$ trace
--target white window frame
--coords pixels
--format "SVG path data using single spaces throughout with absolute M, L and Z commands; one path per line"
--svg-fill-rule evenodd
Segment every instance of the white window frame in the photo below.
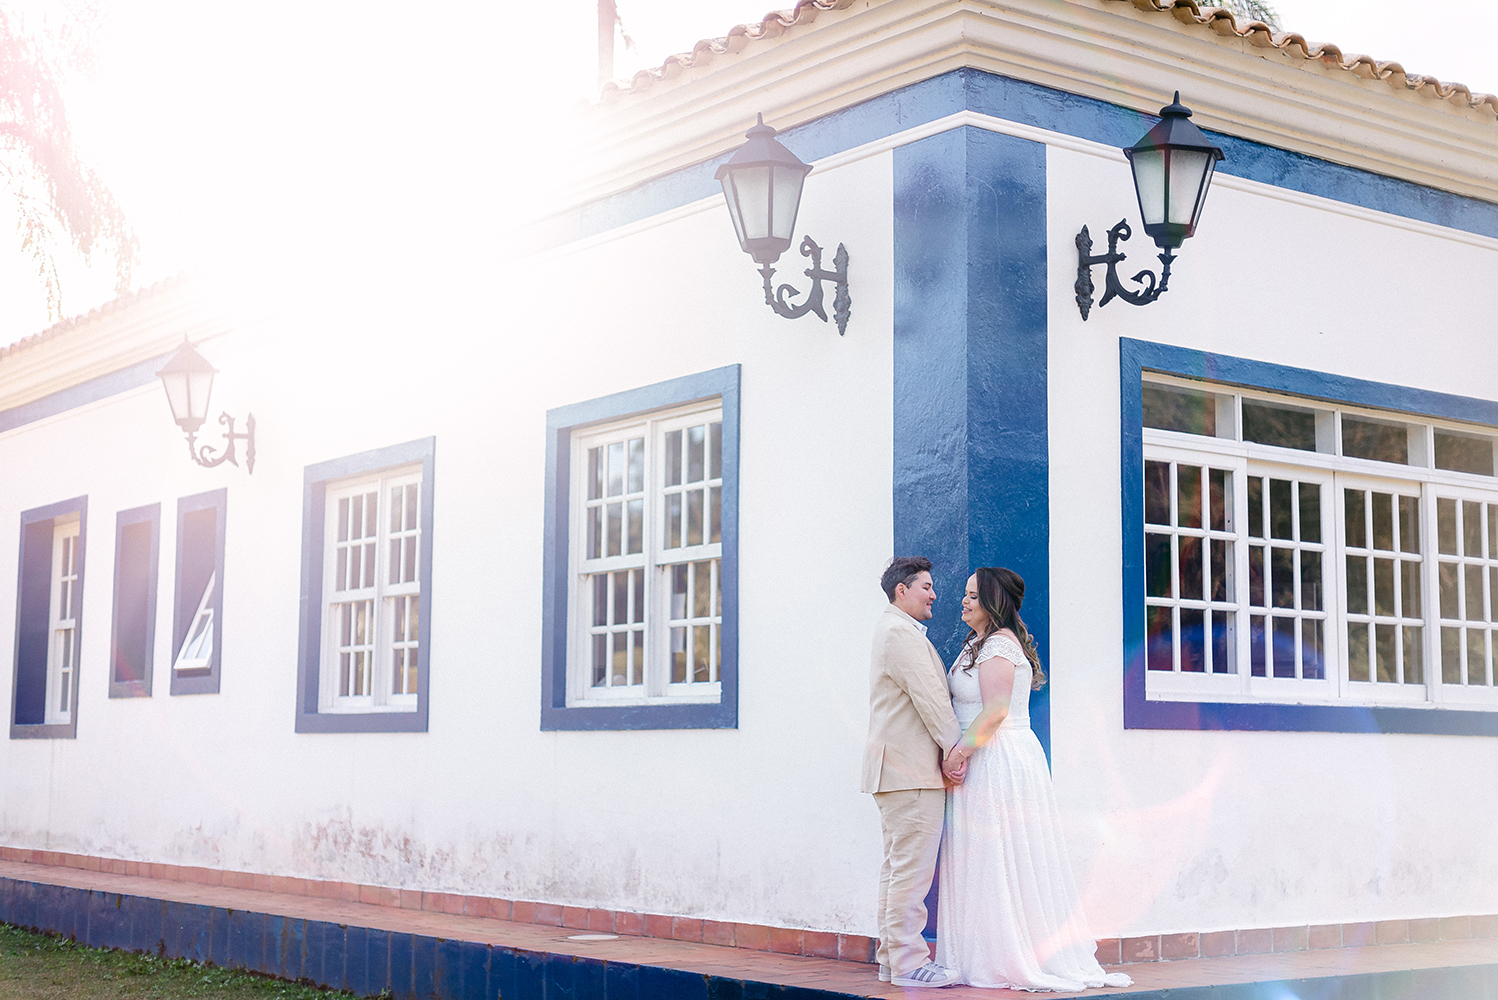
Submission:
M 1489 682 L 1480 687 L 1443 683 L 1440 630 L 1456 623 L 1442 619 L 1440 609 L 1437 499 L 1446 498 L 1498 506 L 1498 477 L 1439 469 L 1434 467 L 1434 434 L 1438 430 L 1498 440 L 1498 429 L 1474 427 L 1427 417 L 1304 399 L 1151 373 L 1144 378 L 1144 384 L 1216 394 L 1216 437 L 1144 427 L 1141 434 L 1143 460 L 1202 465 L 1232 471 L 1235 517 L 1236 675 L 1196 674 L 1146 669 L 1146 698 L 1153 701 L 1212 701 L 1263 704 L 1319 704 L 1426 708 L 1498 708 L 1498 621 L 1492 620 L 1493 587 L 1498 586 L 1498 563 L 1489 536 L 1494 524 L 1485 518 L 1481 531 L 1487 618 L 1463 623 L 1462 628 L 1481 628 L 1488 636 Z M 1249 650 L 1247 477 L 1256 475 L 1321 483 L 1324 612 L 1323 651 L 1327 667 L 1323 681 L 1252 676 Z M 1419 683 L 1362 682 L 1350 680 L 1347 635 L 1349 612 L 1344 490 L 1350 488 L 1418 497 L 1423 675 Z M 1242 440 L 1242 406 L 1244 399 L 1315 411 L 1317 451 L 1270 446 Z M 1407 466 L 1342 456 L 1341 416 L 1406 425 L 1410 437 Z M 1145 610 L 1173 602 L 1149 597 L 1147 583 L 1143 588 Z M 1178 573 L 1172 548 L 1172 575 Z M 1179 639 L 1172 655 L 1179 661 Z M 1478 561 L 1463 555 L 1463 564 Z
M 48 648 L 44 724 L 70 724 L 71 711 L 76 692 L 79 652 L 78 648 L 79 582 L 81 574 L 78 553 L 82 519 L 75 515 L 54 520 L 50 577 Z
M 214 610 L 217 571 L 210 574 L 199 603 L 175 658 L 173 666 L 173 671 L 206 671 L 210 669 L 217 637 Z
M 397 647 L 424 655 L 413 637 L 399 638 L 395 610 L 409 597 L 421 602 L 420 548 L 429 542 L 420 536 L 422 466 L 415 465 L 329 482 L 325 494 L 322 599 L 322 644 L 319 686 L 319 713 L 366 714 L 384 712 L 415 712 L 418 708 L 418 691 L 393 692 L 396 673 L 393 660 Z M 375 561 L 371 584 L 354 590 L 338 590 L 340 502 L 361 498 L 361 512 L 368 516 L 362 498 L 372 493 L 376 498 L 375 535 L 359 537 L 362 580 L 366 547 L 372 543 Z M 368 689 L 361 693 L 342 693 L 342 620 L 344 604 L 370 601 L 369 642 Z M 414 486 L 418 500 L 414 529 L 406 527 L 398 534 L 416 537 L 415 554 L 407 555 L 403 545 L 401 559 L 411 561 L 411 581 L 390 582 L 391 542 L 390 506 L 392 489 Z M 350 662 L 351 680 L 358 666 Z
M 705 519 L 702 543 L 668 548 L 668 497 L 679 488 L 665 485 L 665 435 L 723 421 L 722 400 L 715 399 L 579 428 L 570 436 L 569 552 L 567 706 L 572 707 L 720 703 L 722 696 L 719 656 L 722 626 L 721 585 L 712 587 L 708 616 L 670 619 L 671 574 L 677 566 L 709 566 L 714 582 L 721 576 L 723 543 L 710 541 L 711 530 Z M 615 625 L 594 626 L 594 575 L 640 571 L 644 579 L 643 672 L 628 675 L 624 684 L 594 684 L 593 647 L 595 633 L 620 631 Z M 588 499 L 589 449 L 641 437 L 644 442 L 644 492 L 630 492 L 628 480 L 618 497 L 604 496 L 601 501 Z M 589 507 L 638 497 L 643 503 L 641 552 L 627 552 L 628 519 L 624 517 L 626 541 L 619 555 L 608 555 L 606 540 L 599 557 L 589 557 Z M 672 626 L 710 626 L 719 638 L 710 655 L 713 666 L 707 680 L 672 681 L 670 651 Z M 706 456 L 703 480 L 680 487 L 722 491 L 721 458 L 718 477 L 712 477 L 711 456 Z M 710 510 L 709 493 L 704 492 L 704 508 Z M 686 516 L 683 504 L 683 537 Z
M 1430 516 L 1427 537 L 1430 545 L 1427 572 L 1427 614 L 1433 616 L 1440 629 L 1455 627 L 1465 632 L 1480 631 L 1487 633 L 1486 644 L 1487 670 L 1498 675 L 1498 621 L 1493 621 L 1494 587 L 1498 585 L 1498 558 L 1493 557 L 1493 516 L 1483 517 L 1479 536 L 1480 556 L 1464 553 L 1460 556 L 1439 552 L 1439 521 L 1438 502 L 1443 499 L 1456 500 L 1458 523 L 1464 526 L 1465 518 L 1461 509 L 1464 500 L 1498 508 L 1498 494 L 1476 490 L 1456 484 L 1434 483 L 1428 488 Z M 1454 563 L 1463 567 L 1474 564 L 1482 569 L 1482 590 L 1487 612 L 1482 619 L 1463 618 L 1449 619 L 1442 612 L 1440 600 L 1440 567 L 1441 563 Z M 1492 692 L 1498 689 L 1498 676 L 1490 684 L 1475 688 L 1468 683 L 1446 683 L 1444 676 L 1442 639 L 1439 630 L 1429 638 L 1430 664 L 1441 701 L 1454 707 L 1486 706 L 1493 703 Z M 1456 590 L 1459 614 L 1468 610 L 1465 580 L 1459 572 Z M 1465 636 L 1460 650 L 1459 671 L 1466 672 L 1467 665 Z M 1463 548 L 1462 531 L 1460 526 L 1457 531 L 1458 548 Z

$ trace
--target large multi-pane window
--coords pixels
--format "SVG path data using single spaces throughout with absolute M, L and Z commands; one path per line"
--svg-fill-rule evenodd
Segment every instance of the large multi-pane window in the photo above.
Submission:
M 325 516 L 323 653 L 321 693 L 323 711 L 415 711 L 421 648 L 418 640 L 421 611 L 420 551 L 421 475 L 420 468 L 400 470 L 328 485 Z
M 1498 431 L 1152 375 L 1142 386 L 1145 637 L 1146 692 L 1149 699 L 1450 705 L 1498 702 L 1494 634 L 1498 608 L 1498 481 L 1493 477 Z
M 573 532 L 572 617 L 575 641 L 570 644 L 569 703 L 604 703 L 717 700 L 720 694 L 722 612 L 723 424 L 721 406 L 713 404 L 666 411 L 580 431 L 573 436 Z

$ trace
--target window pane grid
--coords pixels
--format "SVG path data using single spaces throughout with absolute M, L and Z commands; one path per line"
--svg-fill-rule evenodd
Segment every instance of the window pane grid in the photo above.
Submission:
M 337 592 L 357 591 L 373 588 L 375 583 L 376 538 L 378 529 L 378 492 L 373 490 L 338 499 L 337 538 L 335 549 L 336 568 L 333 587 Z
M 596 688 L 638 688 L 645 683 L 644 641 L 645 635 L 645 570 L 641 569 L 592 574 L 587 579 L 587 587 L 592 596 L 592 614 L 590 630 L 591 666 L 591 685 Z
M 339 635 L 337 641 L 340 669 L 338 693 L 340 697 L 367 697 L 371 692 L 370 675 L 373 664 L 374 643 L 373 600 L 361 600 L 338 604 Z
M 1498 435 L 1490 428 L 1447 428 L 1418 415 L 1366 413 L 1331 402 L 1241 394 L 1229 387 L 1165 381 L 1144 384 L 1145 489 L 1143 527 L 1148 698 L 1189 699 L 1216 693 L 1231 699 L 1294 697 L 1373 699 L 1396 703 L 1470 703 L 1498 699 L 1498 489 L 1492 486 Z M 1228 590 L 1212 591 L 1214 527 L 1200 493 L 1211 486 L 1182 470 L 1235 468 L 1241 523 L 1235 533 L 1237 565 L 1226 559 L 1227 585 L 1242 588 L 1234 605 Z M 1212 615 L 1220 595 L 1236 609 L 1242 688 L 1213 680 Z M 1315 681 L 1319 687 L 1282 687 L 1288 680 Z
M 1386 490 L 1345 487 L 1342 492 L 1349 682 L 1422 685 L 1426 682 L 1424 667 L 1424 619 L 1422 605 L 1422 571 L 1420 497 Z
M 419 594 L 389 598 L 393 625 L 391 689 L 393 695 L 416 695 L 419 661 L 419 643 L 420 599 Z
M 586 532 L 586 559 L 642 554 L 644 546 L 645 443 L 644 436 L 632 436 L 619 440 L 609 441 L 589 449 L 587 459 L 588 478 L 585 508 Z
M 1325 681 L 1327 674 L 1325 629 L 1328 616 L 1325 585 L 1327 548 L 1322 483 L 1252 472 L 1246 482 L 1248 552 L 1249 668 L 1252 677 Z
M 1442 496 L 1436 497 L 1437 574 L 1442 684 L 1471 688 L 1494 687 L 1493 633 L 1498 616 L 1498 515 L 1498 503 Z
M 573 615 L 576 643 L 570 658 L 569 698 L 597 698 L 602 704 L 675 698 L 701 699 L 715 697 L 721 665 L 720 559 L 722 536 L 723 434 L 718 411 L 661 415 L 598 431 L 575 440 L 574 579 Z
M 667 431 L 663 443 L 663 548 L 669 550 L 721 542 L 722 430 L 721 420 Z
M 70 721 L 78 655 L 77 640 L 77 614 L 79 569 L 77 556 L 79 528 L 77 523 L 59 525 L 54 531 L 50 626 L 51 640 L 48 669 L 48 694 L 44 717 L 48 723 L 66 723 Z
M 409 710 L 415 707 L 421 666 L 420 637 L 421 617 L 420 552 L 421 482 L 419 476 L 404 472 L 329 492 L 327 650 L 325 707 L 360 711 Z
M 392 588 L 418 583 L 420 483 L 410 483 L 390 487 L 389 494 L 386 583 Z
M 670 601 L 667 624 L 670 636 L 670 682 L 674 685 L 687 685 L 717 682 L 721 642 L 721 619 L 719 576 L 722 561 L 714 559 L 668 566 L 665 571 L 670 580 Z
M 1152 461 L 1146 463 L 1146 662 L 1148 670 L 1206 674 L 1236 674 L 1238 602 L 1234 580 L 1238 537 L 1234 527 L 1234 472 L 1188 463 Z

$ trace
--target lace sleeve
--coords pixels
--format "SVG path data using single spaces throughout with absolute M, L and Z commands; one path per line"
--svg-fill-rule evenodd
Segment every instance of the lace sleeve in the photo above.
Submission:
M 1017 665 L 1026 661 L 1027 657 L 1022 649 L 1014 640 L 1002 635 L 995 635 L 987 639 L 974 660 L 975 665 L 993 657 L 1000 656 Z

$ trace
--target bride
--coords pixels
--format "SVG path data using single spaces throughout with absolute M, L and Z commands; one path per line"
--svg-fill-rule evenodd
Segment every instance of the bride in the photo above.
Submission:
M 1029 723 L 1029 692 L 1046 682 L 1035 647 L 1018 612 L 1024 596 L 1024 581 L 1009 569 L 982 567 L 968 579 L 962 617 L 971 630 L 947 678 L 954 709 L 965 733 L 949 758 L 949 775 L 962 781 L 949 793 L 941 848 L 937 962 L 960 971 L 966 984 L 983 987 L 1062 992 L 1131 985 L 1130 976 L 1105 973 L 1095 958 L 1095 943 L 1087 926 L 1067 856 L 1046 759 Z

